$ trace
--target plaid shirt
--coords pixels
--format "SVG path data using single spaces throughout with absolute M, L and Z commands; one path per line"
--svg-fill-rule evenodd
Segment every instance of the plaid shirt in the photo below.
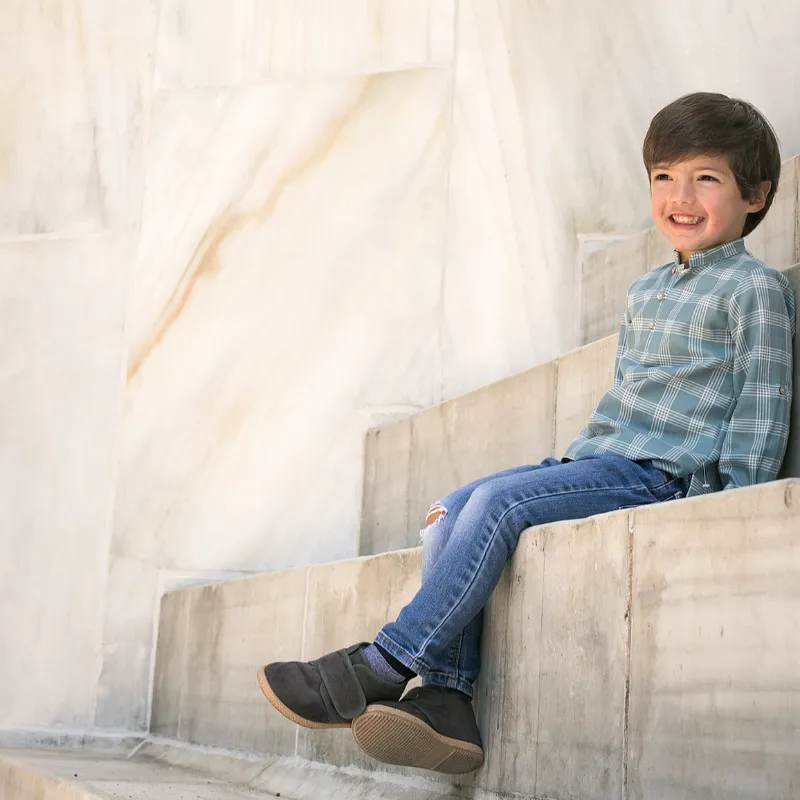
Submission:
M 616 358 L 614 385 L 601 400 L 585 428 L 567 449 L 566 456 L 572 460 L 591 455 L 614 454 L 634 460 L 649 460 L 657 468 L 678 477 L 692 475 L 689 496 L 775 480 L 783 459 L 788 438 L 792 389 L 792 341 L 795 325 L 795 300 L 789 279 L 750 255 L 741 239 L 691 256 L 687 267 L 676 260 L 638 279 L 628 290 Z

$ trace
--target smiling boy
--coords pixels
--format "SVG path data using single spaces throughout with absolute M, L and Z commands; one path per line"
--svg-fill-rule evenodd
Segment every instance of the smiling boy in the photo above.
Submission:
M 789 432 L 795 302 L 790 282 L 783 274 L 768 268 L 746 250 L 742 237 L 753 231 L 766 214 L 777 190 L 780 173 L 780 150 L 770 124 L 752 105 L 719 94 L 697 93 L 677 99 L 654 116 L 643 144 L 643 159 L 650 179 L 652 219 L 674 248 L 674 261 L 651 272 L 630 286 L 621 325 L 613 388 L 603 397 L 585 429 L 566 451 L 571 459 L 608 453 L 647 459 L 670 474 L 691 476 L 689 495 L 749 485 L 775 479 L 782 461 Z
M 523 531 L 531 526 L 775 480 L 786 448 L 790 414 L 795 301 L 788 280 L 748 253 L 742 240 L 766 215 L 779 182 L 780 157 L 777 139 L 765 118 L 750 104 L 718 94 L 700 93 L 680 98 L 655 115 L 645 138 L 643 154 L 650 181 L 653 220 L 674 247 L 674 260 L 639 279 L 629 289 L 619 337 L 614 382 L 564 457 L 504 471 L 458 489 L 434 504 L 425 522 L 422 587 L 396 620 L 385 625 L 372 644 L 360 643 L 310 662 L 278 662 L 259 670 L 259 683 L 268 700 L 287 718 L 310 728 L 351 727 L 358 746 L 377 760 L 453 774 L 476 769 L 483 761 L 481 738 L 471 705 L 472 687 L 480 666 L 482 611 Z M 402 696 L 408 679 L 419 673 L 424 685 Z

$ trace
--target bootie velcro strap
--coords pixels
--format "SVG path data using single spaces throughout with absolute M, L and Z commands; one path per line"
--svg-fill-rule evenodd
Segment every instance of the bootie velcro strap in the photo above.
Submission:
M 363 713 L 367 705 L 367 700 L 362 686 L 356 674 L 349 656 L 353 648 L 347 648 L 327 654 L 316 661 L 320 676 L 336 712 L 344 719 L 350 720 L 354 719 Z

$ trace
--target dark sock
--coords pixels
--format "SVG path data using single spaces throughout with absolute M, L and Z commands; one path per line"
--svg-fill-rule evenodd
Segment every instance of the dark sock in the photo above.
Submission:
M 417 675 L 379 645 L 373 644 L 365 648 L 364 655 L 371 668 L 382 680 L 393 683 L 404 683 Z

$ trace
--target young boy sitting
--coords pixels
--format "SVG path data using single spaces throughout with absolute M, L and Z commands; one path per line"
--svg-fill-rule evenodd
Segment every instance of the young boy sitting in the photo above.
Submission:
M 697 93 L 676 100 L 654 116 L 644 141 L 643 155 L 650 182 L 653 222 L 674 247 L 674 260 L 639 279 L 629 289 L 620 331 L 614 382 L 563 459 L 507 470 L 462 487 L 434 504 L 425 523 L 422 588 L 396 619 L 381 630 L 372 644 L 361 643 L 310 662 L 276 662 L 259 671 L 259 684 L 270 702 L 286 717 L 309 728 L 351 727 L 359 747 L 379 761 L 452 773 L 474 770 L 484 761 L 481 740 L 471 705 L 472 687 L 479 670 L 482 611 L 522 533 L 527 527 L 775 480 L 784 455 L 789 430 L 795 302 L 789 280 L 748 253 L 741 238 L 755 229 L 768 211 L 778 185 L 781 154 L 770 123 L 750 104 L 718 94 Z M 402 696 L 408 679 L 421 674 L 424 684 Z

